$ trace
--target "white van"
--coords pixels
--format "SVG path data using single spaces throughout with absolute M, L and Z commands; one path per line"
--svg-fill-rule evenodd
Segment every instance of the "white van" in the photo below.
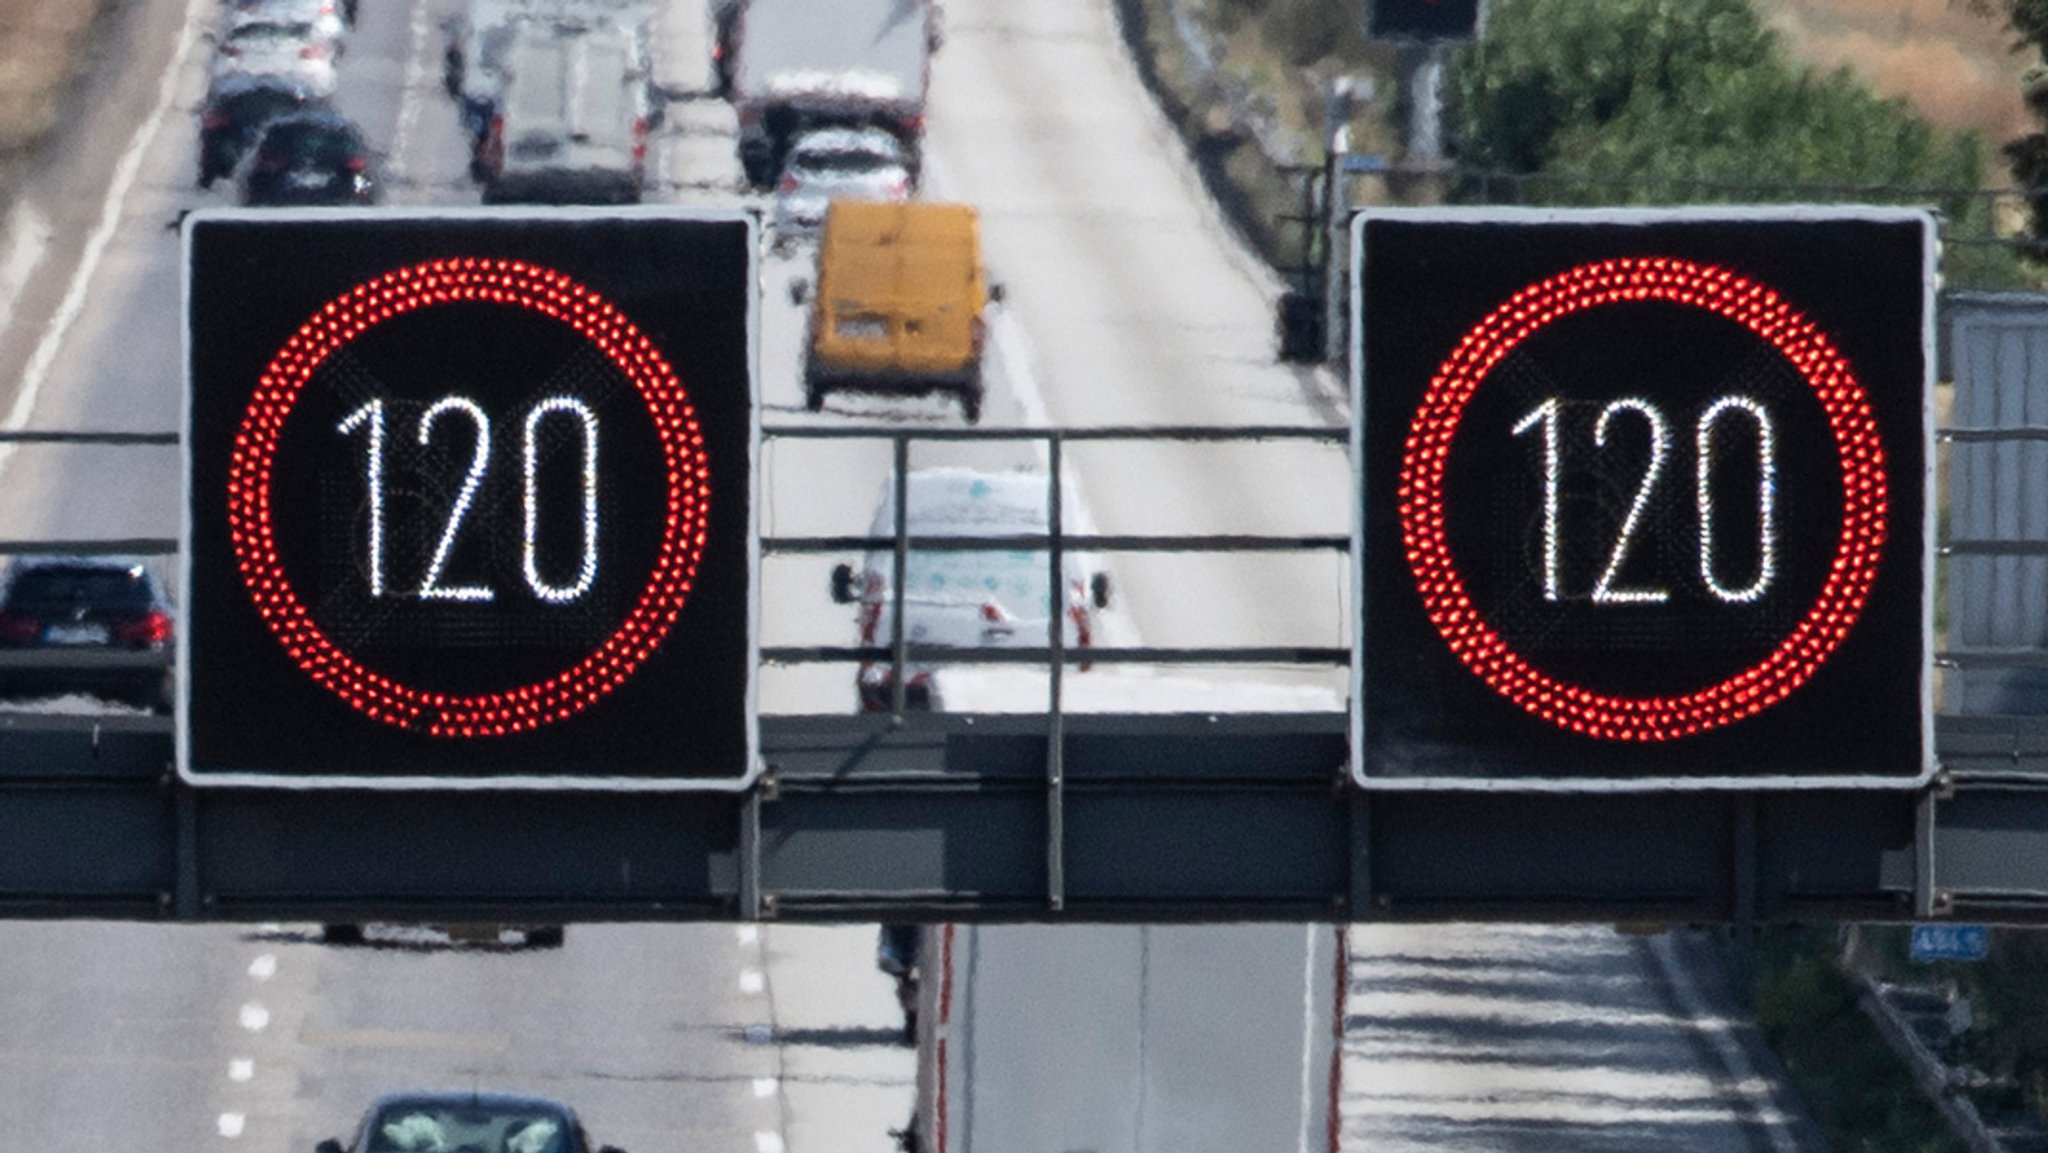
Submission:
M 1043 474 L 943 467 L 910 471 L 906 479 L 905 528 L 910 540 L 904 588 L 904 637 L 911 644 L 967 648 L 982 647 L 1047 648 L 1049 641 L 1049 553 L 1040 549 L 926 549 L 917 546 L 917 538 L 1043 536 L 1050 532 L 1048 478 Z M 859 568 L 843 563 L 832 572 L 832 596 L 837 603 L 858 605 L 860 645 L 886 647 L 892 643 L 894 550 L 867 553 Z M 1109 576 L 1080 553 L 1063 552 L 1063 646 L 1083 650 L 1095 643 L 1098 610 L 1108 607 L 1111 597 Z M 862 710 L 885 711 L 892 707 L 894 676 L 890 661 L 864 662 L 856 677 Z M 931 664 L 909 663 L 904 678 L 906 708 L 923 710 L 942 708 Z M 893 537 L 896 519 L 893 483 L 886 483 L 868 535 L 878 538 Z M 1070 501 L 1062 531 L 1077 532 Z
M 642 198 L 648 134 L 654 114 L 645 49 L 633 31 L 605 21 L 580 26 L 527 19 L 518 23 L 504 61 L 504 90 L 481 152 L 485 203 L 632 203 Z

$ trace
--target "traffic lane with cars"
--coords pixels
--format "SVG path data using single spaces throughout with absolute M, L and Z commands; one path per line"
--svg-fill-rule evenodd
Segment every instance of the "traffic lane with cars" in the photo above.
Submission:
M 1000 360 L 1027 366 L 1047 419 L 1058 425 L 1322 425 L 1342 420 L 1329 401 L 1342 386 L 1327 370 L 1300 371 L 1275 363 L 1271 316 L 1279 285 L 1234 236 L 1202 189 L 1183 146 L 1142 89 L 1107 6 L 1077 2 L 1018 5 L 965 0 L 947 5 L 947 45 L 935 60 L 925 192 L 977 203 L 991 275 L 1005 283 L 1004 317 L 991 329 Z M 1068 455 L 1099 530 L 1106 533 L 1348 534 L 1350 471 L 1343 443 L 1181 447 L 1124 443 L 1070 446 Z M 1343 558 L 1325 553 L 1281 558 L 1132 554 L 1114 559 L 1136 629 L 1146 644 L 1349 644 Z M 1275 678 L 1312 680 L 1341 692 L 1342 675 L 1284 672 Z
M 87 235 L 70 263 L 46 260 L 36 276 L 62 302 L 34 334 L 18 380 L 30 399 L 16 398 L 25 427 L 162 432 L 180 427 L 184 370 L 181 331 L 182 264 L 178 220 L 189 209 L 233 205 L 239 196 L 232 180 L 197 189 L 200 112 L 212 66 L 210 38 L 218 17 L 212 5 L 193 0 L 182 28 L 182 52 L 153 59 L 155 69 L 133 69 L 149 96 L 129 131 L 100 138 L 101 146 L 116 150 L 109 172 L 93 189 L 91 217 L 72 222 Z M 175 538 L 179 516 L 179 459 L 175 448 L 25 447 L 16 448 L 0 468 L 0 525 L 17 537 Z M 404 71 L 376 67 L 379 55 L 408 47 L 407 7 L 370 7 L 353 31 L 333 106 L 344 110 L 372 142 L 389 140 L 400 110 L 399 90 L 380 86 L 380 79 Z
M 870 930 L 826 972 L 792 979 L 830 991 L 816 1017 L 797 1021 L 798 1041 L 780 1044 L 775 1012 L 765 1004 L 777 958 L 760 941 L 741 949 L 713 948 L 732 927 L 575 928 L 562 951 L 336 949 L 314 943 L 317 928 L 7 923 L 0 955 L 25 970 L 7 978 L 8 1004 L 9 1065 L 35 1074 L 11 1080 L 1 1111 L 27 1146 L 50 1150 L 96 1150 L 145 1132 L 170 1153 L 217 1149 L 227 1140 L 298 1149 L 347 1130 L 373 1095 L 407 1084 L 534 1080 L 583 1106 L 594 1128 L 629 1150 L 765 1146 L 812 1113 L 802 1094 L 872 1101 L 870 1126 L 856 1107 L 836 1110 L 856 1122 L 846 1148 L 881 1150 L 908 1107 L 907 1059 L 887 1041 L 893 1026 L 886 982 L 872 973 Z M 7 334 L 44 348 L 31 425 L 44 428 L 175 429 L 180 392 L 178 211 L 233 201 L 231 185 L 196 191 L 197 105 L 208 68 L 197 32 L 211 26 L 212 5 L 195 3 L 185 54 L 140 80 L 145 112 L 168 90 L 146 135 L 108 132 L 80 139 L 80 148 L 133 146 L 133 177 L 119 181 L 120 155 L 105 157 L 86 187 L 92 207 L 51 242 L 32 290 L 76 301 L 58 335 L 24 317 Z M 335 98 L 398 163 L 397 202 L 473 204 L 453 112 L 434 83 L 441 5 L 365 5 Z M 33 449 L 17 452 L 0 481 L 0 517 L 9 536 L 175 535 L 178 513 L 175 449 Z M 808 1062 L 826 1068 L 819 1085 L 787 1091 L 776 1073 Z M 96 260 L 80 262 L 72 234 L 109 220 Z M 676 989 L 703 991 L 702 1007 L 654 1007 Z M 514 1042 L 554 1063 L 539 1067 L 512 1053 Z M 439 170 L 462 179 L 438 183 L 420 177 Z M 876 1006 L 859 1000 L 871 978 Z
M 309 971 L 308 998 L 278 1003 L 268 1050 L 256 1057 L 300 1070 L 301 1092 L 250 1114 L 249 1139 L 269 1148 L 307 1149 L 324 1137 L 345 1136 L 373 1097 L 399 1089 L 481 1089 L 545 1094 L 576 1107 L 594 1138 L 632 1153 L 749 1144 L 757 1133 L 779 1131 L 775 1097 L 755 1094 L 754 1083 L 779 1077 L 777 1050 L 757 1030 L 771 1021 L 758 950 L 727 925 L 574 925 L 559 948 L 381 944 L 341 947 L 318 945 L 311 934 L 278 933 L 272 940 L 249 942 Z

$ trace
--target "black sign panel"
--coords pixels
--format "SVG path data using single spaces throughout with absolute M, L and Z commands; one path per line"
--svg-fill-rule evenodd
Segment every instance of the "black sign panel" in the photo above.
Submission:
M 1906 785 L 1930 769 L 1928 464 L 1933 232 L 1925 213 L 1889 210 L 1595 211 L 1418 210 L 1369 213 L 1356 222 L 1361 593 L 1354 773 L 1362 784 L 1392 787 L 1565 783 L 1588 788 Z
M 187 220 L 186 619 L 181 633 L 180 768 L 191 780 L 222 783 L 643 788 L 738 787 L 755 771 L 753 476 L 759 428 L 752 367 L 753 230 L 745 217 L 639 209 L 438 213 L 198 213 Z

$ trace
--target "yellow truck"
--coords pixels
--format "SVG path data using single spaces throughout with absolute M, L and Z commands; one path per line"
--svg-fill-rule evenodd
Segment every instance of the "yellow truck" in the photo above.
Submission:
M 983 397 L 981 360 L 985 339 L 984 308 L 1000 295 L 987 285 L 979 248 L 977 214 L 970 206 L 948 203 L 835 200 L 829 205 L 822 230 L 803 371 L 807 408 L 821 410 L 826 393 L 838 390 L 923 396 L 938 392 L 954 392 L 969 423 L 979 420 Z

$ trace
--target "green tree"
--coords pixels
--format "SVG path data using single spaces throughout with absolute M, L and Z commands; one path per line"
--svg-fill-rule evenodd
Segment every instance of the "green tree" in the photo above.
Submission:
M 1458 157 L 1469 167 L 1545 178 L 1533 184 L 1541 201 L 1644 203 L 1711 200 L 1891 198 L 1923 202 L 1933 189 L 1976 185 L 1983 145 L 1972 135 L 1948 136 L 1927 125 L 1904 101 L 1877 98 L 1846 71 L 1820 73 L 1795 65 L 1746 0 L 1496 0 L 1485 41 L 1466 51 L 1453 71 L 1449 121 Z M 1976 210 L 1965 199 L 1946 206 L 1952 213 Z

